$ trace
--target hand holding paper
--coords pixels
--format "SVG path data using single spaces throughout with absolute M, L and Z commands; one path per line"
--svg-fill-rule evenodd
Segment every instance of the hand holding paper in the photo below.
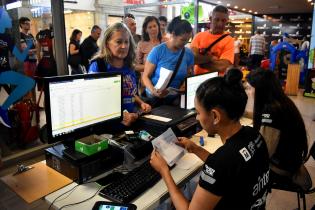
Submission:
M 160 73 L 158 81 L 154 87 L 155 88 L 161 90 L 167 89 L 166 88 L 172 76 L 173 73 L 174 72 L 163 67 L 160 68 Z
M 170 167 L 174 165 L 185 153 L 185 150 L 181 147 L 177 145 L 176 146 L 177 138 L 171 128 L 169 128 L 169 129 L 159 136 L 152 141 L 153 146 L 165 160 Z

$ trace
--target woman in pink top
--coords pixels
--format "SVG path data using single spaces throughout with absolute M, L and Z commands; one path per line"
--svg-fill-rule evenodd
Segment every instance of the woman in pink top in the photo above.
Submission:
M 144 70 L 144 66 L 146 59 L 147 56 L 150 52 L 154 46 L 159 45 L 162 41 L 162 35 L 160 30 L 160 26 L 159 22 L 157 18 L 153 16 L 147 16 L 144 21 L 142 29 L 142 39 L 138 44 L 136 54 L 136 63 L 135 70 L 139 72 L 143 72 Z

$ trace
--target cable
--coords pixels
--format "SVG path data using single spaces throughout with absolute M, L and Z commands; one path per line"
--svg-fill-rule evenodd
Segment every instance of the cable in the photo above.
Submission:
M 58 209 L 61 210 L 64 208 L 75 205 L 83 203 L 91 199 L 96 196 L 103 187 L 102 185 L 100 188 L 99 186 L 99 188 L 95 193 L 95 194 L 88 198 L 82 201 L 70 204 L 65 205 Z
M 89 182 L 88 182 L 78 185 L 75 186 L 69 190 L 56 197 L 52 202 L 48 208 L 48 210 L 50 210 L 53 205 L 57 200 L 57 199 L 61 197 L 67 193 L 69 193 L 69 195 L 68 195 L 64 198 L 60 200 L 62 200 L 68 197 L 75 189 L 76 188 L 79 186 L 81 186 L 85 184 L 93 183 L 93 182 L 97 183 L 95 181 L 91 181 Z M 73 191 L 70 193 L 68 192 Z M 100 189 L 97 191 L 98 192 Z

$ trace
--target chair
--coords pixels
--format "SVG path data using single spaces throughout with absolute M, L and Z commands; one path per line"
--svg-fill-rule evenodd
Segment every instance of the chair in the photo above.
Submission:
M 303 203 L 303 210 L 306 210 L 306 203 L 305 194 L 310 194 L 315 192 L 315 186 L 312 187 L 312 183 L 310 177 L 310 176 L 306 168 L 305 169 L 305 175 L 306 179 L 310 178 L 310 187 L 309 185 L 308 189 L 302 189 L 304 188 L 292 182 L 278 183 L 271 183 L 271 189 L 276 189 L 286 191 L 293 192 L 297 193 L 298 203 L 298 209 L 301 209 L 300 203 L 300 199 L 302 199 Z M 315 141 L 312 146 L 306 159 L 303 164 L 305 164 L 310 157 L 313 157 L 314 161 L 315 159 Z

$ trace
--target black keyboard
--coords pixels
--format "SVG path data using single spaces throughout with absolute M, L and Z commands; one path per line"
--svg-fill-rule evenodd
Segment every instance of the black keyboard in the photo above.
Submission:
M 124 176 L 120 179 L 106 186 L 98 193 L 102 196 L 112 201 L 123 203 L 129 203 L 138 196 L 158 182 L 161 178 L 160 174 L 153 169 L 148 160 L 140 166 L 136 168 Z

